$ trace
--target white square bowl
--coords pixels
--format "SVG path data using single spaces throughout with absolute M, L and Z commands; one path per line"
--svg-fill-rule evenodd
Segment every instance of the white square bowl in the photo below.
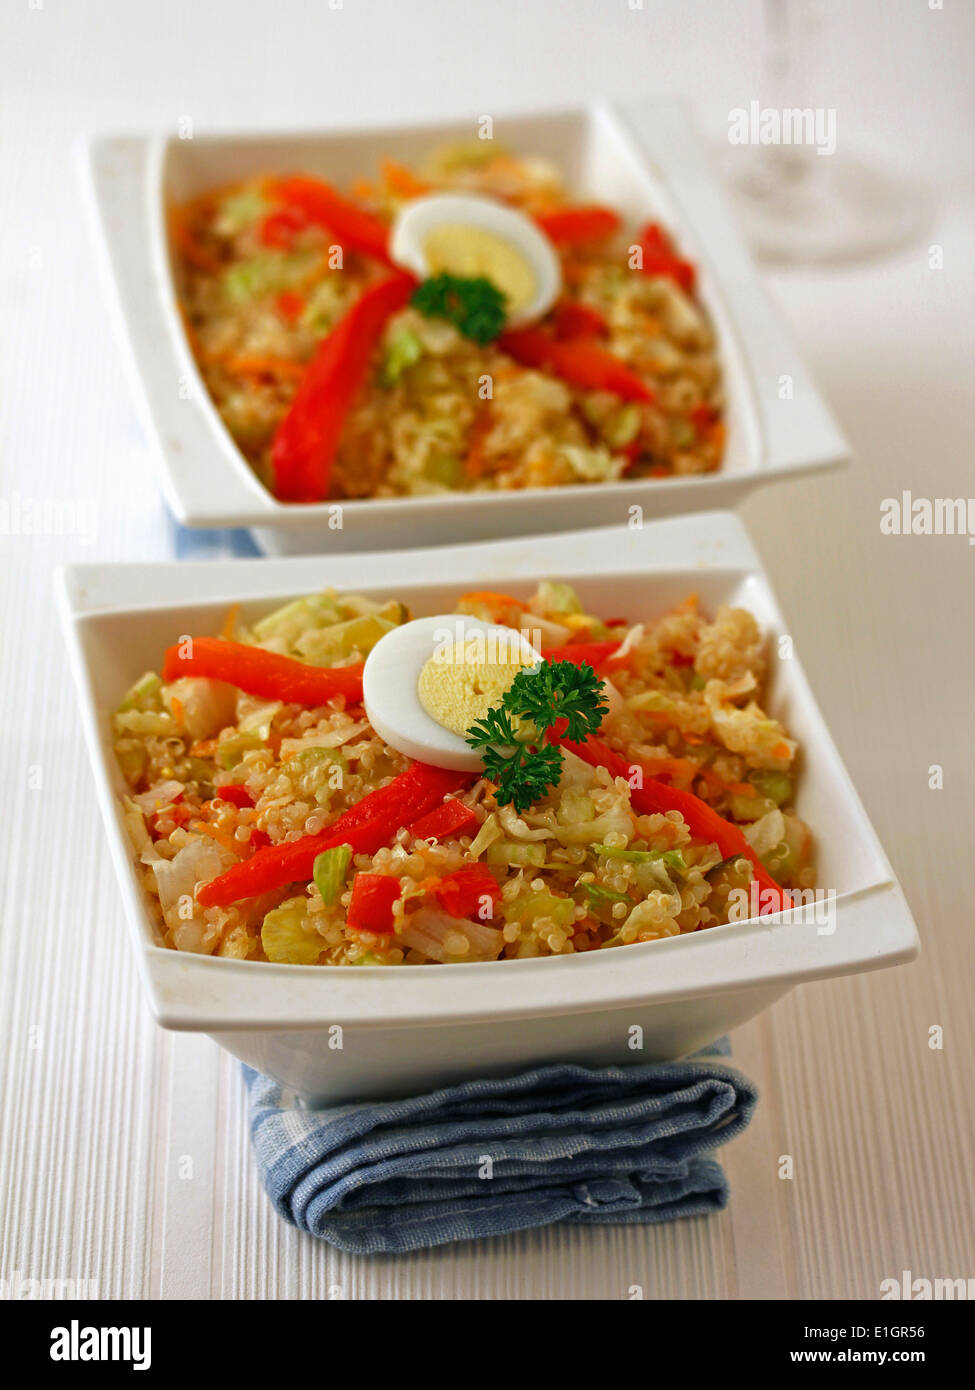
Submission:
M 162 1026 L 209 1033 L 234 1054 L 314 1100 L 389 1095 L 554 1059 L 600 1065 L 679 1057 L 747 1020 L 799 982 L 909 961 L 919 948 L 911 913 L 817 708 L 797 658 L 777 659 L 778 639 L 788 631 L 741 522 L 724 512 L 652 523 L 641 530 L 606 528 L 563 536 L 409 552 L 168 565 L 74 566 L 60 573 L 59 599 L 99 797 L 149 1000 Z M 569 579 L 595 611 L 622 611 L 634 619 L 663 611 L 694 589 L 709 612 L 723 602 L 739 603 L 754 612 L 768 640 L 772 668 L 767 703 L 800 741 L 803 755 L 797 806 L 817 838 L 820 883 L 836 892 L 831 932 L 816 911 L 741 922 L 671 939 L 577 956 L 429 967 L 307 967 L 227 960 L 176 952 L 161 946 L 121 815 L 122 780 L 112 752 L 111 714 L 125 690 L 181 633 L 218 631 L 230 603 L 240 602 L 244 616 L 327 585 L 404 599 L 417 615 L 445 610 L 463 589 L 500 586 L 527 595 L 544 576 Z
M 673 230 L 681 247 L 700 267 L 700 291 L 716 327 L 727 396 L 727 446 L 722 471 L 699 476 L 446 496 L 343 501 L 340 530 L 336 526 L 336 504 L 282 504 L 260 483 L 219 417 L 198 371 L 178 312 L 176 280 L 164 209 L 212 187 L 268 170 L 303 169 L 342 182 L 373 169 L 384 154 L 410 163 L 440 142 L 471 137 L 471 122 L 351 131 L 168 138 L 98 137 L 81 146 L 83 183 L 127 358 L 150 436 L 155 439 L 163 493 L 177 519 L 188 527 L 252 527 L 264 548 L 275 553 L 354 550 L 443 543 L 625 523 L 636 505 L 647 519 L 732 505 L 763 483 L 849 461 L 848 446 L 772 309 L 683 111 L 675 106 L 590 107 L 554 114 L 498 118 L 495 137 L 516 148 L 549 157 L 559 163 L 579 199 L 609 202 L 635 223 L 658 217 Z

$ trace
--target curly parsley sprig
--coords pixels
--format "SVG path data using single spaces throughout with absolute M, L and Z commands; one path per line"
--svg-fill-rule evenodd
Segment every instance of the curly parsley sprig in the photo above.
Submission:
M 471 747 L 481 751 L 486 775 L 498 784 L 497 798 L 501 804 L 512 804 L 517 812 L 523 813 L 559 781 L 563 760 L 560 746 L 544 742 L 544 734 L 564 720 L 564 734 L 577 742 L 598 731 L 608 707 L 602 700 L 602 683 L 590 664 L 567 661 L 543 663 L 520 671 L 498 705 L 468 729 L 466 740 Z
M 412 294 L 411 304 L 426 317 L 444 319 L 452 323 L 462 335 L 483 346 L 498 337 L 504 328 L 506 315 L 504 294 L 486 276 L 466 277 L 440 273 L 422 282 Z
M 539 666 L 520 670 L 503 698 L 504 706 L 522 718 L 529 719 L 540 733 L 553 727 L 564 718 L 567 722 L 564 733 L 571 741 L 582 741 L 591 734 L 597 733 L 608 707 L 603 701 L 603 684 L 591 665 L 583 662 L 578 665 L 570 661 L 552 662 L 543 661 Z

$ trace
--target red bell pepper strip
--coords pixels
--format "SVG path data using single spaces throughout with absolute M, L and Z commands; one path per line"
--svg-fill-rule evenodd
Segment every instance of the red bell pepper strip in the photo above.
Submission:
M 478 825 L 478 819 L 468 806 L 454 798 L 450 798 L 441 805 L 412 824 L 409 828 L 414 838 L 443 840 L 448 837 L 460 835 Z
M 541 370 L 546 370 L 581 389 L 610 391 L 627 400 L 653 401 L 653 393 L 643 380 L 615 355 L 588 338 L 558 340 L 539 328 L 525 328 L 504 333 L 498 341 L 502 350 L 524 365 Z
M 267 846 L 199 889 L 196 900 L 204 907 L 225 906 L 292 883 L 311 881 L 316 855 L 327 849 L 348 843 L 355 853 L 374 853 L 389 841 L 401 826 L 407 826 L 442 802 L 444 797 L 470 783 L 470 774 L 455 772 L 416 762 L 386 786 L 370 793 L 322 832 L 281 844 Z
M 622 453 L 625 457 L 627 461 L 623 469 L 623 476 L 627 476 L 642 454 L 645 449 L 639 437 L 632 441 L 616 452 Z
M 277 249 L 291 249 L 296 235 L 308 225 L 308 217 L 298 208 L 289 208 L 285 207 L 273 211 L 265 216 L 259 225 L 258 234 L 262 244 Z
M 650 223 L 643 229 L 638 242 L 642 251 L 642 271 L 646 274 L 673 278 L 689 295 L 695 289 L 696 269 L 693 263 L 677 255 L 667 234 L 656 224 Z
M 353 929 L 379 934 L 391 934 L 394 926 L 393 905 L 402 893 L 402 882 L 397 876 L 359 872 L 353 878 L 351 899 L 347 915 L 348 926 Z
M 299 384 L 293 400 L 274 437 L 271 454 L 276 496 L 287 502 L 321 502 L 328 494 L 331 472 L 348 412 L 366 379 L 370 363 L 389 317 L 407 304 L 415 284 L 412 277 L 398 273 L 375 284 L 366 290 L 322 341 Z
M 700 435 L 716 423 L 718 414 L 710 404 L 703 403 L 694 407 L 690 412 L 689 419 Z
M 775 881 L 761 862 L 739 828 L 723 818 L 706 803 L 692 793 L 663 784 L 644 773 L 642 787 L 631 787 L 631 804 L 642 814 L 664 813 L 678 809 L 695 839 L 716 843 L 724 859 L 734 856 L 748 858 L 761 891 L 760 915 L 786 910 L 792 905 L 788 895 Z M 591 738 L 582 743 L 568 741 L 549 730 L 548 737 L 592 765 L 605 767 L 614 777 L 622 777 L 629 781 L 631 768 L 642 764 L 616 753 L 601 741 Z
M 304 311 L 305 301 L 302 296 L 294 291 L 286 290 L 278 294 L 275 301 L 275 305 L 278 312 L 285 320 L 292 323 L 296 321 Z
M 163 666 L 163 680 L 170 683 L 182 676 L 200 676 L 223 681 L 253 695 L 263 698 L 314 706 L 341 695 L 351 702 L 360 702 L 362 698 L 362 663 L 333 668 L 315 667 L 289 657 L 257 647 L 213 637 L 195 637 L 166 649 Z
M 317 225 L 331 232 L 346 249 L 368 255 L 391 265 L 388 249 L 389 227 L 387 223 L 345 198 L 327 182 L 301 175 L 284 179 L 274 184 L 273 193 L 289 212 L 303 216 L 305 222 Z
M 215 788 L 215 797 L 228 802 L 239 808 L 252 808 L 255 804 L 253 798 L 245 786 L 238 784 L 224 784 Z
M 501 896 L 501 890 L 495 877 L 484 865 L 472 864 L 461 868 L 442 878 L 433 890 L 434 894 L 443 910 L 452 916 L 460 918 L 472 918 L 479 915 L 483 898 L 489 897 L 493 906 Z
M 564 207 L 535 217 L 536 222 L 556 245 L 569 245 L 601 239 L 613 233 L 620 226 L 620 217 L 611 208 L 595 205 Z
M 608 324 L 605 318 L 599 311 L 580 301 L 563 300 L 556 305 L 553 314 L 553 324 L 556 336 L 560 339 L 588 338 L 605 336 L 608 332 Z
M 543 649 L 543 659 L 550 662 L 569 661 L 576 665 L 586 662 L 595 669 L 609 659 L 621 645 L 621 641 L 594 641 L 592 642 L 581 642 L 564 646 Z

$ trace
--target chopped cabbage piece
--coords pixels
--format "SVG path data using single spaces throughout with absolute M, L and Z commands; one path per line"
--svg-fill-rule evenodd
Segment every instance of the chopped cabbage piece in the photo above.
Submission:
M 308 899 L 300 896 L 286 900 L 265 915 L 261 931 L 262 945 L 267 959 L 271 962 L 309 965 L 316 964 L 324 948 L 323 938 L 308 925 Z

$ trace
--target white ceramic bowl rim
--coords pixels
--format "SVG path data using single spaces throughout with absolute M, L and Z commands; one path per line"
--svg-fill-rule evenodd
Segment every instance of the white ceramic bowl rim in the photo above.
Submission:
M 670 106 L 596 107 L 502 118 L 520 140 L 598 147 L 600 170 L 612 164 L 627 187 L 641 189 L 642 211 L 664 217 L 699 266 L 702 291 L 716 324 L 730 398 L 729 453 L 724 469 L 714 474 L 489 493 L 345 501 L 343 528 L 334 527 L 337 503 L 291 505 L 280 502 L 260 483 L 227 432 L 205 388 L 176 310 L 164 211 L 165 171 L 176 157 L 238 163 L 246 151 L 264 162 L 283 149 L 295 153 L 354 147 L 367 159 L 395 141 L 454 138 L 458 125 L 441 122 L 419 127 L 325 132 L 197 135 L 191 143 L 150 137 L 98 138 L 84 146 L 83 181 L 104 269 L 147 424 L 157 443 L 161 483 L 176 517 L 189 526 L 253 526 L 271 548 L 363 549 L 406 544 L 438 544 L 462 531 L 478 538 L 623 521 L 634 504 L 649 517 L 733 503 L 757 483 L 847 461 L 849 449 L 770 306 L 681 109 Z M 781 399 L 778 385 L 784 375 L 792 381 L 791 399 Z M 174 379 L 190 385 L 189 400 L 173 390 Z M 203 450 L 212 459 L 208 469 L 198 467 Z
M 916 929 L 897 883 L 843 766 L 796 658 L 773 667 L 778 689 L 770 702 L 787 701 L 789 726 L 806 748 L 801 792 L 813 805 L 806 813 L 837 867 L 836 930 L 823 935 L 813 913 L 790 922 L 767 917 L 687 936 L 578 957 L 404 969 L 280 966 L 192 956 L 154 945 L 152 919 L 126 837 L 118 794 L 122 787 L 111 749 L 109 714 L 128 679 L 138 675 L 174 629 L 203 609 L 201 621 L 214 622 L 229 603 L 240 601 L 245 611 L 330 585 L 413 596 L 429 592 L 430 605 L 443 604 L 442 589 L 496 583 L 528 590 L 541 577 L 560 576 L 583 587 L 622 587 L 635 601 L 668 605 L 690 586 L 752 607 L 770 638 L 788 631 L 740 521 L 725 512 L 654 523 L 640 531 L 610 529 L 553 537 L 404 553 L 168 565 L 74 566 L 61 575 L 60 599 L 101 806 L 145 977 L 158 1016 L 170 1026 L 203 1029 L 319 1028 L 324 1016 L 377 1028 L 490 1018 L 569 1014 L 663 999 L 693 998 L 877 967 L 910 958 L 917 950 Z

